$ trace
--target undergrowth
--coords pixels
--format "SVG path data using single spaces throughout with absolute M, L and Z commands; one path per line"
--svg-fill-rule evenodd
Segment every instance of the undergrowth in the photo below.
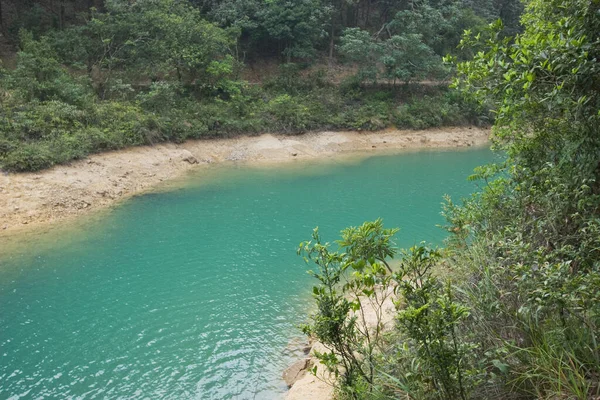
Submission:
M 6 171 L 34 171 L 84 157 L 92 153 L 140 145 L 150 145 L 166 141 L 181 142 L 185 140 L 271 132 L 286 134 L 295 134 L 313 130 L 376 130 L 393 126 L 410 129 L 454 125 L 483 124 L 487 122 L 483 112 L 445 86 L 431 88 L 425 97 L 418 92 L 418 86 L 397 89 L 389 88 L 372 89 L 349 85 L 334 86 L 318 75 L 303 76 L 297 64 L 284 65 L 279 74 L 263 85 L 250 85 L 242 81 L 230 82 L 230 88 L 208 91 L 204 88 L 186 82 L 164 81 L 134 86 L 116 78 L 103 86 L 101 96 L 90 77 L 73 73 L 63 66 L 57 53 L 48 41 L 36 41 L 30 38 L 25 40 L 15 70 L 0 70 L 0 168 Z

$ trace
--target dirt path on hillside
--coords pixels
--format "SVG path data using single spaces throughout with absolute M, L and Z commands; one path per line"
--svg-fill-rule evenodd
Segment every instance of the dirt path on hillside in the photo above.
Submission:
M 363 151 L 393 151 L 405 149 L 449 148 L 485 145 L 488 140 L 489 130 L 477 128 L 449 128 L 423 131 L 408 131 L 390 130 L 370 133 L 352 132 L 329 132 L 311 133 L 295 136 L 285 136 L 266 134 L 260 136 L 223 139 L 188 141 L 182 144 L 163 144 L 154 146 L 136 147 L 114 152 L 93 155 L 88 158 L 36 173 L 0 174 L 0 237 L 22 230 L 29 230 L 41 225 L 54 224 L 92 211 L 106 208 L 135 195 L 152 190 L 163 182 L 179 177 L 191 170 L 215 163 L 233 162 L 255 164 L 294 162 L 309 159 L 330 158 L 340 154 Z

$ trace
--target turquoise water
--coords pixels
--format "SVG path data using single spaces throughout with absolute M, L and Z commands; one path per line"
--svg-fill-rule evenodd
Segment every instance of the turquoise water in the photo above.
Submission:
M 475 166 L 491 161 L 492 154 L 484 149 L 465 152 L 423 152 L 367 158 L 360 161 L 282 166 L 266 168 L 229 167 L 190 177 L 181 189 L 138 197 L 80 228 L 63 233 L 51 232 L 21 246 L 17 252 L 0 260 L 0 398 L 25 398 L 278 399 L 286 389 L 280 377 L 282 370 L 299 356 L 297 348 L 302 335 L 295 326 L 304 320 L 309 307 L 311 278 L 305 273 L 307 267 L 295 252 L 300 241 L 308 239 L 317 224 L 326 240 L 335 240 L 340 229 L 382 216 L 387 227 L 401 227 L 397 243 L 405 247 L 421 240 L 440 243 L 445 233 L 435 226 L 444 222 L 439 213 L 443 194 L 460 197 L 468 194 L 474 187 L 464 179 Z

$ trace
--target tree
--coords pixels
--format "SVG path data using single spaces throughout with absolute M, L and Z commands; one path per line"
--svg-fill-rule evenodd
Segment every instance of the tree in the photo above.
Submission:
M 520 23 L 520 18 L 523 11 L 523 2 L 519 0 L 468 0 L 464 3 L 479 16 L 480 16 L 490 23 L 500 18 L 503 22 L 503 35 L 512 36 L 522 31 Z
M 366 31 L 358 28 L 349 28 L 344 31 L 339 49 L 341 54 L 346 60 L 357 64 L 359 68 L 357 75 L 360 82 L 367 81 L 376 82 L 379 77 L 380 60 L 383 53 L 383 46 Z
M 439 79 L 448 76 L 448 71 L 441 58 L 449 52 L 455 54 L 462 31 L 466 28 L 475 28 L 483 22 L 459 1 L 438 2 L 426 0 L 421 2 L 411 2 L 403 5 L 401 10 L 375 34 L 370 34 L 366 31 L 355 28 L 346 29 L 341 39 L 340 52 L 349 60 L 360 65 L 359 80 L 369 79 L 374 81 L 378 78 L 383 78 L 395 84 L 397 80 L 406 83 L 427 79 Z
M 104 92 L 114 75 L 128 74 L 132 77 L 146 76 L 153 80 L 174 79 L 181 83 L 193 84 L 202 87 L 218 87 L 220 81 L 233 74 L 235 67 L 234 50 L 236 35 L 234 30 L 228 31 L 220 28 L 202 18 L 198 10 L 190 6 L 187 2 L 176 0 L 140 0 L 132 3 L 121 0 L 114 0 L 106 2 L 106 12 L 97 12 L 92 14 L 92 19 L 84 25 L 71 28 L 54 34 L 55 45 L 63 60 L 74 66 L 85 66 L 91 78 L 96 82 L 99 92 Z
M 468 8 L 462 0 L 439 1 L 435 0 L 424 0 L 407 5 L 395 15 L 385 28 L 389 35 L 401 35 L 419 34 L 422 42 L 430 48 L 437 56 L 442 57 L 448 54 L 456 54 L 458 45 L 465 29 L 478 30 L 485 26 L 485 20 L 473 13 L 472 9 Z
M 278 41 L 283 48 L 282 53 L 286 57 L 286 61 L 290 62 L 292 58 L 310 58 L 314 56 L 317 43 L 326 36 L 325 29 L 325 24 L 327 13 L 320 0 L 275 0 L 267 3 L 267 7 L 262 7 L 258 10 L 257 15 L 261 29 L 267 33 L 269 37 Z
M 17 55 L 17 67 L 6 78 L 7 87 L 14 90 L 20 99 L 25 102 L 29 102 L 57 100 L 70 104 L 80 105 L 90 98 L 89 86 L 81 84 L 68 73 L 61 63 L 49 40 L 45 38 L 39 41 L 34 40 L 32 34 L 26 31 L 20 31 L 20 44 L 21 50 Z
M 554 171 L 566 173 L 563 179 L 570 185 L 580 185 L 600 177 L 600 170 L 597 166 L 599 140 L 597 133 L 600 103 L 600 67 L 597 61 L 600 56 L 598 2 L 591 0 L 554 0 L 550 1 L 531 1 L 523 18 L 525 32 L 512 39 L 501 36 L 503 24 L 499 21 L 492 25 L 486 36 L 468 34 L 461 45 L 481 49 L 472 60 L 458 65 L 460 75 L 455 84 L 468 90 L 481 101 L 491 101 L 497 115 L 496 137 L 522 170 L 519 175 L 535 174 L 550 162 L 557 167 Z M 569 165 L 577 167 L 572 171 Z
M 396 252 L 392 238 L 398 229 L 384 229 L 382 219 L 371 222 L 366 222 L 359 227 L 348 228 L 342 231 L 342 238 L 338 243 L 342 251 L 330 251 L 330 243 L 322 243 L 318 228 L 314 229 L 311 241 L 301 243 L 298 252 L 304 256 L 306 262 L 312 262 L 317 266 L 317 270 L 308 272 L 320 282 L 312 289 L 319 310 L 312 316 L 312 322 L 302 328 L 304 333 L 317 339 L 327 347 L 328 351 L 315 354 L 335 377 L 342 376 L 344 385 L 351 386 L 363 380 L 372 386 L 375 375 L 375 356 L 382 348 L 384 305 L 392 294 L 392 275 L 386 260 L 393 257 Z M 365 315 L 369 312 L 375 313 L 375 326 L 370 326 Z
M 407 84 L 412 81 L 419 81 L 431 77 L 443 77 L 445 70 L 441 62 L 441 58 L 435 54 L 433 50 L 423 42 L 423 36 L 419 34 L 405 34 L 403 35 L 395 35 L 384 42 L 383 49 L 383 55 L 381 59 L 385 72 L 385 77 L 394 83 L 398 80 Z
M 274 50 L 285 57 L 286 62 L 290 62 L 293 58 L 308 59 L 314 57 L 318 45 L 326 35 L 325 28 L 330 9 L 320 0 L 299 0 L 295 1 L 287 0 L 226 0 L 214 5 L 209 12 L 211 16 L 223 26 L 231 26 L 239 28 L 251 51 L 263 53 Z

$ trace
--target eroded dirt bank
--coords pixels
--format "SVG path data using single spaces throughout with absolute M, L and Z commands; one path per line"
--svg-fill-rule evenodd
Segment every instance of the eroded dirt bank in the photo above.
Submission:
M 0 237 L 16 231 L 59 222 L 86 213 L 113 205 L 122 200 L 152 189 L 162 182 L 179 177 L 188 171 L 208 164 L 221 162 L 276 163 L 318 158 L 326 158 L 349 152 L 364 151 L 480 146 L 487 143 L 489 130 L 477 128 L 448 128 L 422 131 L 408 131 L 390 130 L 372 133 L 350 132 L 331 132 L 309 133 L 297 136 L 282 136 L 266 134 L 260 136 L 191 141 L 181 144 L 163 144 L 150 147 L 137 147 L 114 152 L 93 155 L 86 159 L 36 173 L 10 174 L 0 174 Z

